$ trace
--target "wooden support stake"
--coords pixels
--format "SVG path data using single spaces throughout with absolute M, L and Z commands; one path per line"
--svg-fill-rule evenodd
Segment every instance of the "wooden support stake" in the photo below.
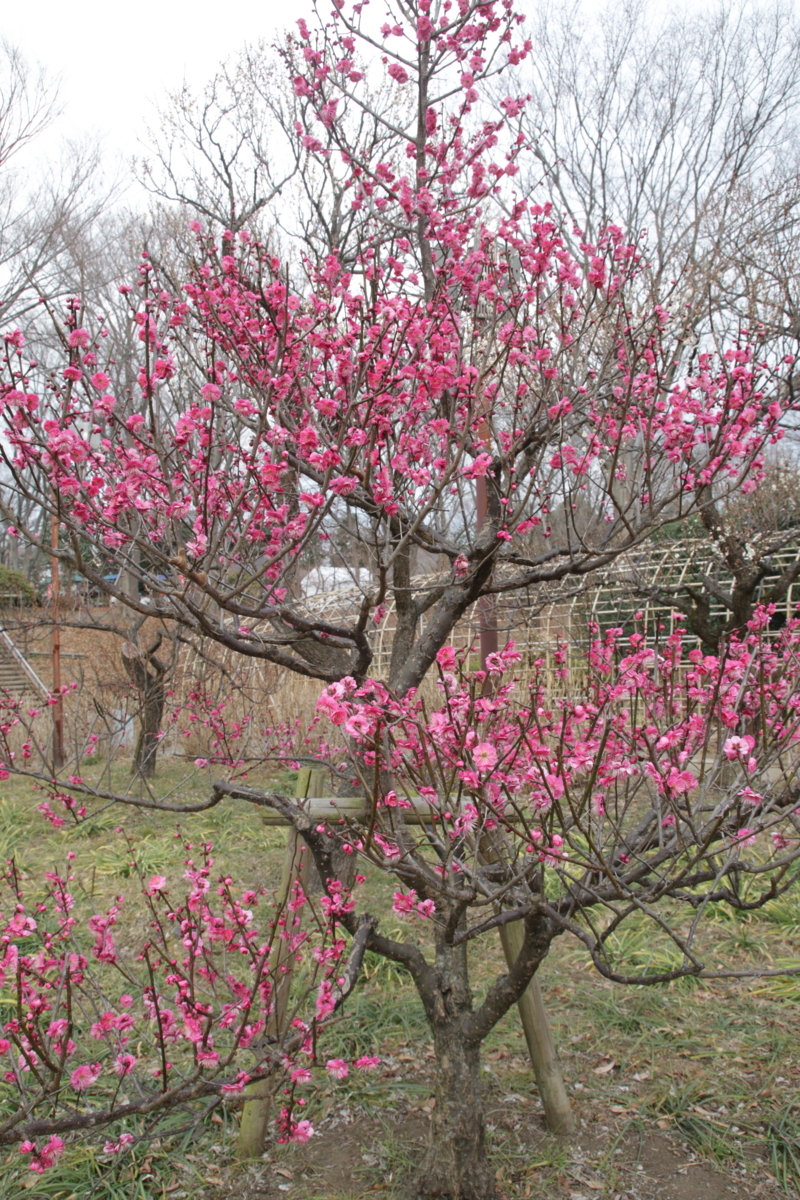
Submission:
M 250 1097 L 243 1106 L 237 1146 L 237 1157 L 244 1159 L 259 1157 L 264 1151 L 266 1136 L 272 1110 L 272 1098 L 270 1080 L 261 1080 L 251 1083 L 244 1091 Z M 266 1032 L 278 1038 L 283 1034 L 290 1000 L 292 969 L 292 960 L 287 942 L 277 937 L 270 960 L 270 975 L 275 982 L 274 1010 Z M 310 862 L 310 852 L 293 827 L 288 830 L 286 851 L 277 902 L 279 908 L 288 913 L 287 903 L 290 899 L 294 885 L 298 882 L 305 891 L 307 887 Z M 323 772 L 302 768 L 298 774 L 296 798 L 301 799 L 320 795 L 323 781 Z
M 575 1133 L 575 1124 L 537 978 L 535 975 L 517 1003 L 536 1081 L 548 1127 L 554 1134 L 565 1135 Z M 500 927 L 500 936 L 508 967 L 516 960 L 523 943 L 524 931 L 522 922 L 513 922 Z
M 60 694 L 61 684 L 61 651 L 59 603 L 60 597 L 60 574 L 58 557 L 54 554 L 51 558 L 51 609 L 52 631 L 52 692 L 58 697 L 53 706 L 53 766 L 55 770 L 62 768 L 65 763 L 63 702 Z M 51 517 L 51 548 L 57 552 L 59 544 L 59 522 L 54 510 Z
M 549 1130 L 557 1134 L 574 1133 L 575 1125 L 537 979 L 535 975 L 518 1002 L 518 1007 L 537 1085 Z M 485 671 L 488 655 L 498 651 L 498 635 L 496 597 L 491 593 L 478 600 L 480 635 L 481 666 Z M 500 938 L 509 968 L 517 957 L 524 938 L 522 922 L 515 922 L 500 927 Z M 485 520 L 488 509 L 487 479 L 480 476 L 476 482 L 476 508 L 477 524 L 479 531 Z M 490 440 L 490 431 L 484 422 L 480 435 L 488 446 Z M 490 676 L 484 681 L 484 694 L 492 690 Z
M 555 1134 L 572 1134 L 576 1128 L 537 979 L 535 976 L 517 1004 L 548 1128 Z M 239 1158 L 257 1157 L 262 1155 L 272 1107 L 268 1081 L 257 1081 L 246 1088 L 249 1098 L 243 1108 L 237 1152 Z M 296 796 L 310 800 L 309 812 L 320 820 L 329 820 L 340 812 L 355 818 L 364 816 L 364 797 L 323 797 L 324 773 L 303 768 L 298 775 Z M 285 905 L 295 879 L 306 889 L 311 858 L 304 844 L 294 830 L 290 828 L 278 901 Z M 280 1037 L 289 1005 L 292 971 L 287 967 L 278 988 L 275 1004 L 275 1014 L 268 1031 Z M 511 965 L 518 955 L 524 935 L 521 921 L 501 926 L 500 936 L 507 963 Z M 430 812 L 427 804 L 417 801 L 405 816 L 410 823 L 425 822 Z M 276 943 L 270 967 L 275 975 L 287 959 L 286 943 L 281 940 Z M 263 817 L 266 824 L 282 824 L 286 821 L 280 814 L 266 810 Z

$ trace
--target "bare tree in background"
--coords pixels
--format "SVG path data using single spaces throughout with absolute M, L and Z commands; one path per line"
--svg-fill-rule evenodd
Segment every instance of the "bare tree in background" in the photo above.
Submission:
M 612 0 L 597 16 L 586 15 L 581 5 L 540 7 L 532 18 L 535 53 L 518 72 L 519 82 L 533 94 L 523 120 L 533 153 L 527 160 L 527 180 L 573 219 L 574 253 L 590 256 L 599 231 L 610 222 L 645 233 L 650 301 L 663 303 L 675 317 L 674 361 L 690 367 L 699 350 L 748 330 L 759 334 L 763 353 L 777 362 L 797 354 L 800 326 L 798 242 L 800 235 L 800 29 L 794 8 L 781 0 L 758 7 L 743 0 L 723 0 L 709 11 L 661 10 L 643 0 Z M 746 623 L 758 601 L 781 604 L 800 573 L 800 557 L 785 552 L 797 546 L 798 508 L 795 451 L 789 448 L 773 464 L 758 493 L 727 501 L 706 495 L 690 530 L 708 537 L 707 562 L 693 581 L 680 587 L 656 586 L 644 578 L 637 581 L 636 594 L 681 609 L 695 633 L 709 649 Z M 790 401 L 798 379 L 788 371 L 785 385 Z
M 185 85 L 180 92 L 171 94 L 159 110 L 159 129 L 150 132 L 152 151 L 138 162 L 139 176 L 145 187 L 161 201 L 180 205 L 187 218 L 199 218 L 204 224 L 235 235 L 244 229 L 260 228 L 270 208 L 298 167 L 298 153 L 282 135 L 280 128 L 271 119 L 269 104 L 258 106 L 252 80 L 236 65 L 224 64 L 198 94 Z M 262 73 L 270 67 L 261 62 Z
M 150 779 L 155 775 L 157 750 L 162 733 L 162 722 L 166 697 L 166 683 L 170 668 L 169 663 L 157 656 L 163 640 L 160 630 L 148 645 L 140 645 L 132 641 L 123 642 L 122 660 L 131 682 L 138 696 L 139 729 L 131 772 Z
M 735 331 L 742 321 L 763 323 L 776 337 L 797 337 L 797 294 L 794 252 L 800 221 L 800 181 L 798 151 L 798 105 L 800 101 L 800 30 L 793 7 L 780 0 L 759 8 L 743 0 L 724 0 L 709 11 L 661 10 L 641 0 L 613 0 L 596 18 L 585 17 L 580 4 L 539 6 L 532 20 L 535 53 L 519 71 L 520 83 L 532 93 L 533 103 L 524 121 L 533 149 L 527 178 L 569 214 L 578 229 L 575 243 L 596 241 L 597 231 L 611 222 L 646 232 L 654 297 L 673 308 L 685 305 L 688 344 L 722 324 Z M 770 262 L 766 269 L 762 251 L 767 246 Z
M 138 162 L 140 180 L 167 210 L 179 204 L 185 225 L 193 218 L 222 235 L 247 230 L 269 241 L 294 270 L 302 274 L 305 257 L 317 266 L 332 251 L 346 264 L 355 262 L 363 237 L 364 212 L 353 205 L 348 159 L 341 155 L 333 131 L 328 131 L 325 156 L 310 150 L 326 132 L 317 128 L 314 139 L 297 139 L 297 127 L 312 128 L 315 120 L 308 98 L 295 94 L 287 81 L 301 70 L 301 57 L 294 36 L 288 35 L 277 49 L 262 42 L 245 48 L 237 58 L 223 65 L 205 87 L 196 94 L 187 87 L 170 96 L 159 112 L 160 128 L 151 132 L 151 152 Z M 342 98 L 338 116 L 346 124 L 348 144 L 366 158 L 380 145 L 386 165 L 402 163 L 406 144 L 401 130 L 415 118 L 396 89 L 376 80 L 369 110 Z M 191 258 L 192 248 L 185 229 L 172 240 Z M 395 233 L 387 229 L 389 242 Z
M 56 86 L 42 70 L 30 66 L 18 50 L 5 41 L 0 41 L 0 281 L 0 321 L 14 320 L 37 305 L 40 297 L 64 292 L 63 256 L 66 248 L 95 221 L 107 196 L 102 196 L 99 188 L 100 156 L 97 145 L 72 143 L 64 147 L 59 158 L 42 170 L 33 170 L 27 156 L 31 144 L 52 125 L 60 111 Z

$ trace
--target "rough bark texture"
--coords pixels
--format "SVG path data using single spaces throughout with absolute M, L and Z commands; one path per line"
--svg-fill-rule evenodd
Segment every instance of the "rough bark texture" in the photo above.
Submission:
M 481 1039 L 466 1037 L 466 1024 L 473 1012 L 465 944 L 453 946 L 440 934 L 438 938 L 432 991 L 426 1005 L 433 1035 L 436 1058 L 436 1091 L 430 1145 L 420 1173 L 419 1190 L 429 1200 L 490 1200 L 495 1195 L 494 1176 L 488 1161 L 485 1142 L 485 1118 L 480 1076 Z
M 480 1076 L 480 1044 L 466 1043 L 460 1021 L 436 1023 L 433 1030 L 437 1064 L 435 1106 L 432 1120 L 431 1143 L 421 1172 L 420 1189 L 424 1197 L 451 1200 L 488 1200 L 495 1195 L 494 1174 L 487 1157 L 485 1141 L 485 1118 Z
M 131 642 L 125 642 L 122 651 L 123 662 L 139 697 L 139 731 L 135 749 L 132 773 L 149 779 L 155 775 L 157 751 L 166 695 L 165 685 L 166 665 L 155 656 L 162 640 L 160 633 L 151 647 L 141 650 Z
M 412 594 L 411 550 L 410 543 L 395 557 L 392 582 L 395 605 L 395 623 L 389 672 L 389 686 L 394 689 L 414 644 L 419 619 L 418 606 Z

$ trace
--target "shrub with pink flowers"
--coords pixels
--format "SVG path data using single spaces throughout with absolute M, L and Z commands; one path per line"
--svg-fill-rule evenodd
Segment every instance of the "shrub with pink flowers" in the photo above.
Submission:
M 139 1116 L 152 1123 L 178 1104 L 240 1097 L 249 1081 L 260 1081 L 276 1092 L 290 1076 L 293 1084 L 311 1079 L 312 1046 L 355 982 L 364 941 L 347 962 L 345 941 L 337 932 L 335 920 L 310 911 L 304 891 L 296 885 L 287 904 L 278 907 L 264 889 L 239 891 L 230 876 L 215 873 L 211 844 L 186 845 L 182 877 L 170 885 L 162 875 L 140 880 L 140 910 L 126 921 L 126 902 L 121 895 L 107 908 L 81 919 L 74 891 L 75 863 L 72 851 L 64 873 L 48 872 L 43 890 L 22 881 L 13 862 L 0 879 L 0 990 L 16 997 L 13 1015 L 6 1014 L 0 1039 L 0 1066 L 11 1102 L 0 1115 L 0 1143 L 19 1142 L 33 1172 L 55 1165 L 65 1146 L 60 1134 L 107 1129 Z M 287 957 L 305 967 L 304 984 L 287 1003 L 279 1001 Z M 287 1108 L 280 1124 L 282 1138 L 304 1141 L 314 1132 L 308 1120 L 296 1121 Z M 120 929 L 129 943 L 144 906 L 145 924 L 136 951 L 118 949 L 116 937 Z M 133 1143 L 134 1135 L 124 1130 L 104 1144 L 104 1154 L 120 1154 Z M 332 1059 L 327 1070 L 336 1079 L 347 1078 L 349 1063 Z
M 406 967 L 420 993 L 436 1051 L 436 1107 L 419 1189 L 428 1197 L 490 1200 L 496 1180 L 486 1154 L 480 1047 L 563 937 L 576 938 L 606 978 L 647 985 L 710 975 L 698 938 L 710 904 L 754 909 L 791 886 L 798 857 L 798 623 L 770 641 L 768 611 L 743 619 L 711 656 L 681 637 L 592 630 L 576 677 L 567 644 L 556 648 L 551 683 L 540 660 L 517 682 L 518 649 L 485 647 L 480 671 L 453 643 L 461 619 L 478 605 L 486 635 L 499 597 L 512 596 L 522 608 L 547 584 L 585 579 L 668 526 L 756 486 L 797 402 L 792 380 L 752 334 L 687 350 L 686 316 L 653 304 L 640 235 L 609 223 L 588 243 L 545 197 L 518 187 L 525 95 L 504 96 L 505 71 L 534 51 L 511 0 L 408 0 L 372 31 L 359 3 L 337 0 L 331 18 L 299 26 L 282 47 L 296 108 L 294 152 L 336 190 L 336 237 L 286 260 L 244 223 L 219 231 L 192 223 L 193 251 L 182 283 L 143 253 L 136 285 L 122 284 L 120 305 L 137 352 L 124 379 L 106 348 L 106 322 L 76 294 L 58 331 L 64 359 L 49 374 L 23 354 L 25 338 L 10 330 L 0 371 L 0 449 L 15 538 L 44 550 L 130 611 L 195 644 L 205 641 L 318 682 L 317 720 L 259 732 L 260 755 L 244 750 L 253 723 L 194 691 L 184 709 L 208 739 L 189 759 L 208 785 L 192 804 L 94 787 L 73 760 L 62 768 L 41 729 L 48 715 L 8 701 L 0 725 L 0 778 L 28 774 L 47 794 L 39 809 L 52 826 L 83 822 L 97 803 L 138 804 L 183 816 L 228 802 L 265 808 L 291 828 L 313 858 L 324 894 L 313 910 L 297 888 L 282 912 L 212 869 L 210 848 L 187 852 L 185 893 L 164 874 L 141 880 L 148 932 L 131 962 L 116 949 L 123 898 L 79 924 L 66 874 L 53 876 L 42 899 L 10 867 L 4 883 L 2 983 L 19 998 L 2 1038 L 15 1111 L 0 1119 L 0 1142 L 21 1141 L 38 1171 L 57 1159 L 62 1133 L 97 1128 L 206 1097 L 239 1096 L 250 1081 L 290 1073 L 277 1136 L 304 1142 L 312 1133 L 299 1096 L 318 1034 L 354 988 L 366 949 Z M 357 782 L 362 806 L 320 819 L 302 802 L 248 777 L 255 756 L 271 765 L 311 760 Z M 328 611 L 303 581 L 306 563 L 354 569 L 347 544 L 371 567 L 352 604 Z M 390 938 L 348 885 L 341 857 L 389 877 L 401 933 Z M 616 932 L 631 918 L 647 920 L 670 947 L 669 964 L 653 972 L 619 961 Z M 472 994 L 467 946 L 513 926 L 519 944 L 478 1003 Z M 270 1034 L 282 980 L 276 943 L 301 958 L 313 995 L 292 997 L 293 1022 Z M 394 603 L 391 661 L 379 680 L 373 631 Z M 344 1079 L 352 1064 L 331 1058 L 327 1076 Z M 437 570 L 420 583 L 412 572 L 422 556 Z M 49 698 L 53 713 L 67 706 L 69 688 Z

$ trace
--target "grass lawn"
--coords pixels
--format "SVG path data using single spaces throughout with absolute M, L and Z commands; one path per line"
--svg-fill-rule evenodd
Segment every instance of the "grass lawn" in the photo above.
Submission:
M 541 970 L 541 982 L 579 1124 L 579 1135 L 570 1143 L 547 1135 L 516 1012 L 510 1013 L 487 1041 L 484 1068 L 492 1148 L 502 1198 L 583 1200 L 680 1200 L 796 1196 L 800 1187 L 800 1050 L 797 979 L 624 988 L 610 985 L 589 968 L 579 946 L 560 938 Z M 362 983 L 320 1050 L 324 1058 L 376 1053 L 383 1059 L 377 1072 L 309 1089 L 308 1113 L 318 1132 L 306 1146 L 271 1146 L 263 1160 L 245 1166 L 233 1159 L 238 1117 L 235 1106 L 218 1109 L 202 1123 L 189 1111 L 176 1112 L 158 1140 L 141 1139 L 128 1154 L 112 1160 L 87 1142 L 73 1141 L 57 1167 L 43 1176 L 33 1175 L 16 1149 L 0 1151 L 1 1200 L 184 1200 L 279 1200 L 348 1200 L 375 1195 L 398 1200 L 416 1196 L 411 1184 L 431 1109 L 432 1056 L 425 1019 L 407 975 L 369 955 Z M 143 872 L 180 877 L 182 854 L 174 816 L 115 805 L 78 829 L 53 830 L 34 809 L 45 796 L 12 778 L 0 790 L 0 856 L 13 856 L 28 880 L 62 867 L 67 850 L 74 850 L 78 902 L 95 909 L 112 896 L 137 891 L 130 846 Z M 217 867 L 245 886 L 277 886 L 286 833 L 262 826 L 258 812 L 230 800 L 205 813 L 183 818 L 183 832 L 196 841 L 213 841 Z M 800 962 L 800 893 L 744 918 L 714 913 L 705 939 L 708 964 Z M 178 768 L 167 762 L 156 781 L 157 792 L 193 801 L 208 794 L 207 771 L 182 784 Z M 472 960 L 476 991 L 502 966 L 499 942 L 473 943 Z M 398 929 L 388 880 L 370 877 L 365 888 L 385 930 Z M 620 949 L 641 966 L 659 953 L 647 929 L 632 927 Z M 113 787 L 131 783 L 126 763 L 113 766 Z M 87 782 L 104 768 L 98 764 L 85 770 Z

